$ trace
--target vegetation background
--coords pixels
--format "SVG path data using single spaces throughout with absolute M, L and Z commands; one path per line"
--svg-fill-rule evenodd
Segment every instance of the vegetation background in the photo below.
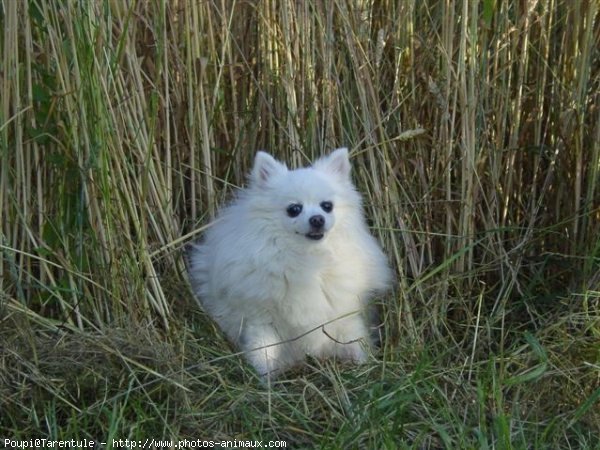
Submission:
M 600 448 L 600 23 L 598 2 L 557 0 L 298 1 L 172 0 L 93 1 L 1 0 L 0 5 L 0 438 L 92 439 L 113 445 L 111 439 L 283 440 L 289 448 Z M 256 149 L 265 149 L 296 167 L 338 146 L 351 147 L 355 181 L 364 195 L 369 220 L 399 276 L 397 290 L 380 300 L 385 318 L 381 348 L 364 367 L 346 367 L 318 360 L 266 388 L 195 303 L 186 280 L 182 248 L 200 235 L 214 212 L 243 182 Z

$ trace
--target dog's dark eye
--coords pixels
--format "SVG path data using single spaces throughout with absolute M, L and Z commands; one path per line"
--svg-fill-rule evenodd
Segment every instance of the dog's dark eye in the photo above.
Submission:
M 302 212 L 302 208 L 303 208 L 301 204 L 292 204 L 288 206 L 286 210 L 289 217 L 296 217 Z
M 329 201 L 324 201 L 320 203 L 320 205 L 324 212 L 329 213 L 333 210 L 333 203 Z

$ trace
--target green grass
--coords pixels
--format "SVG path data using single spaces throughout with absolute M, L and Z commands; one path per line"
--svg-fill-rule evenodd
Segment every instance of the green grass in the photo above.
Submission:
M 232 2 L 203 1 L 61 2 L 34 0 L 0 2 L 0 439 L 91 439 L 112 446 L 113 440 L 282 440 L 291 448 L 600 448 L 600 101 L 599 8 L 597 2 L 430 1 Z M 385 319 L 381 349 L 360 368 L 315 360 L 265 387 L 193 300 L 185 274 L 182 248 L 200 235 L 216 210 L 243 183 L 256 149 L 264 149 L 297 167 L 338 146 L 351 147 L 355 182 L 364 195 L 368 218 L 399 277 L 396 289 L 380 301 Z

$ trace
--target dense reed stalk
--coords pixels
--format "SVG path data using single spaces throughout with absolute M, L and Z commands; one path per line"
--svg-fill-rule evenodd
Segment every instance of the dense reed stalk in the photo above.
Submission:
M 6 1 L 0 1 L 0 330 L 1 430 L 23 439 L 35 431 L 56 438 L 100 434 L 139 437 L 161 423 L 162 435 L 216 438 L 280 438 L 297 445 L 319 442 L 331 445 L 445 447 L 517 447 L 598 445 L 600 345 L 600 71 L 599 5 L 594 1 L 304 1 Z M 385 321 L 381 351 L 366 368 L 346 369 L 328 363 L 267 395 L 196 306 L 187 285 L 182 249 L 244 181 L 255 151 L 262 148 L 297 167 L 338 146 L 351 147 L 355 181 L 364 195 L 368 218 L 398 274 L 397 290 L 381 301 Z M 141 414 L 148 426 L 128 419 Z

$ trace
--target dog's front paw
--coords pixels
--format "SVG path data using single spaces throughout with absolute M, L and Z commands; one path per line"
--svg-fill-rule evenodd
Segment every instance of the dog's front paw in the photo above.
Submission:
M 264 378 L 269 377 L 276 377 L 283 369 L 287 367 L 287 360 L 280 337 L 271 327 L 260 325 L 258 326 L 246 326 L 242 335 L 239 343 L 247 360 L 254 368 L 259 375 Z
M 352 362 L 356 364 L 361 364 L 365 363 L 368 359 L 368 354 L 363 347 L 362 343 L 360 341 L 356 341 L 348 344 L 342 344 L 338 350 L 338 357 L 345 360 Z

